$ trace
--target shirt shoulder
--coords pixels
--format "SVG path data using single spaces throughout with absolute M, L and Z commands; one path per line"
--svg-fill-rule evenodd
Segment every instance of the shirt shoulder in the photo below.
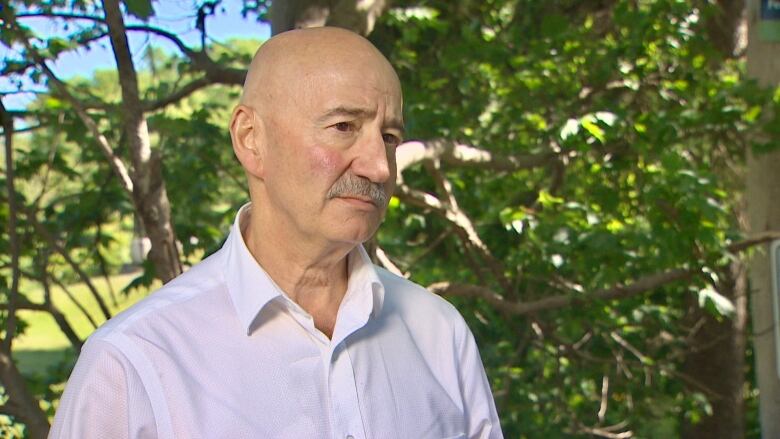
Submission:
M 381 313 L 396 314 L 413 327 L 421 326 L 428 328 L 433 325 L 441 329 L 447 328 L 461 338 L 469 330 L 466 323 L 462 316 L 455 306 L 442 297 L 431 292 L 424 287 L 407 279 L 392 273 L 380 267 L 374 267 L 384 287 L 385 291 Z
M 228 302 L 222 270 L 219 251 L 197 264 L 167 284 L 156 290 L 127 309 L 114 316 L 102 325 L 90 336 L 90 340 L 106 340 L 120 334 L 127 335 L 137 333 L 141 331 L 154 331 L 157 326 L 163 325 L 165 321 L 194 318 L 198 315 L 200 309 L 208 309 L 208 305 L 202 302 Z

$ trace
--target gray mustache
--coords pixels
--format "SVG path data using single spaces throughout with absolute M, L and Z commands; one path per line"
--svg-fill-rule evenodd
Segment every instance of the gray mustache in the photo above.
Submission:
M 388 201 L 388 197 L 382 185 L 378 183 L 374 183 L 364 177 L 360 177 L 353 174 L 345 174 L 335 182 L 325 196 L 329 199 L 339 197 L 360 196 L 370 198 L 375 205 L 381 207 L 385 206 Z

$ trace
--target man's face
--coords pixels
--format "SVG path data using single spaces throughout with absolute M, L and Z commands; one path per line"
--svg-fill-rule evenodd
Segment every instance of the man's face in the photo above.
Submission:
M 375 231 L 384 214 L 395 185 L 396 172 L 395 151 L 402 138 L 402 102 L 400 86 L 394 73 L 385 61 L 365 56 L 356 58 L 353 63 L 311 67 L 312 63 L 300 66 L 305 73 L 297 72 L 303 79 L 271 91 L 278 106 L 265 116 L 268 143 L 264 180 L 273 213 L 282 227 L 291 227 L 295 234 L 304 238 L 356 244 L 367 240 Z

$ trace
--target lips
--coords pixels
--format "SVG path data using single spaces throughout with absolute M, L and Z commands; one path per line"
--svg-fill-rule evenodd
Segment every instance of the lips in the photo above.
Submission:
M 355 203 L 368 204 L 376 208 L 376 202 L 372 199 L 368 197 L 356 195 L 344 195 L 336 197 L 348 202 Z

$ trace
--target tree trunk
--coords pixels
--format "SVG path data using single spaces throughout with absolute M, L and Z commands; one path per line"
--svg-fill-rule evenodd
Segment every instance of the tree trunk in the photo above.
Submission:
M 389 0 L 376 0 L 372 1 L 358 0 L 339 0 L 334 2 L 331 12 L 326 23 L 327 26 L 334 26 L 348 29 L 365 36 L 369 35 L 373 29 L 377 19 L 386 9 L 389 4 Z
M 682 371 L 707 388 L 713 391 L 718 395 L 708 395 L 713 411 L 712 415 L 704 417 L 698 424 L 691 424 L 685 419 L 681 429 L 681 439 L 740 439 L 744 437 L 744 399 L 746 327 L 747 317 L 747 283 L 745 267 L 741 261 L 732 262 L 729 272 L 723 274 L 723 281 L 718 287 L 718 292 L 733 301 L 736 313 L 731 317 L 719 321 L 692 300 L 686 318 L 690 324 L 698 329 L 690 341 L 691 352 L 686 358 Z
M 5 151 L 5 166 L 6 188 L 8 192 L 8 237 L 11 262 L 12 279 L 10 287 L 7 292 L 7 315 L 5 319 L 5 336 L 0 347 L 0 381 L 4 390 L 4 395 L 7 399 L 4 405 L 4 412 L 12 415 L 26 424 L 31 437 L 35 439 L 44 439 L 48 434 L 49 426 L 47 416 L 40 406 L 36 398 L 31 394 L 23 377 L 19 372 L 11 357 L 12 345 L 17 330 L 16 307 L 18 303 L 19 285 L 21 274 L 19 266 L 20 249 L 17 231 L 17 216 L 19 212 L 16 202 L 16 190 L 14 184 L 13 141 L 14 125 L 13 120 L 6 110 L 2 100 L 0 100 L 0 121 L 3 128 Z
M 287 0 L 273 2 L 270 11 L 271 26 L 272 34 L 275 35 L 290 30 L 300 28 L 323 26 L 327 19 L 330 9 L 331 0 Z
M 17 368 L 10 357 L 5 352 L 0 352 L 0 382 L 2 382 L 7 400 L 3 406 L 3 412 L 14 417 L 20 422 L 26 425 L 30 438 L 35 439 L 46 439 L 50 428 L 46 414 L 40 407 L 38 402 L 28 389 L 26 381 Z
M 752 323 L 756 373 L 760 395 L 759 404 L 760 418 L 763 438 L 780 438 L 780 380 L 778 370 L 773 310 L 776 305 L 773 301 L 769 249 L 769 245 L 763 245 L 753 256 L 750 262 L 750 281 L 752 305 Z M 754 153 L 750 148 L 747 152 L 748 166 L 746 188 L 750 231 L 756 233 L 768 230 L 780 230 L 780 149 L 767 153 Z M 748 12 L 749 41 L 747 51 L 747 73 L 762 85 L 771 86 L 777 85 L 780 79 L 780 44 L 759 40 L 757 28 L 760 18 L 758 0 L 751 0 Z
M 137 77 L 128 43 L 126 30 L 118 0 L 104 0 L 105 19 L 109 29 L 110 40 L 116 61 L 122 94 L 121 106 L 124 120 L 124 126 L 133 165 L 133 171 L 131 177 L 133 181 L 133 201 L 152 245 L 149 257 L 155 269 L 155 275 L 164 282 L 168 282 L 182 272 L 174 231 L 171 220 L 171 210 L 162 174 L 162 165 L 160 156 L 151 150 L 148 128 L 139 94 Z
M 323 26 L 325 25 L 346 28 L 365 36 L 371 33 L 377 18 L 384 12 L 389 5 L 389 0 L 290 0 L 273 2 L 270 12 L 272 34 L 274 35 L 291 29 Z
M 710 17 L 706 22 L 706 31 L 712 45 L 726 58 L 731 58 L 738 55 L 744 50 L 745 40 L 744 29 L 740 29 L 744 24 L 746 7 L 745 0 L 717 0 L 716 14 Z

